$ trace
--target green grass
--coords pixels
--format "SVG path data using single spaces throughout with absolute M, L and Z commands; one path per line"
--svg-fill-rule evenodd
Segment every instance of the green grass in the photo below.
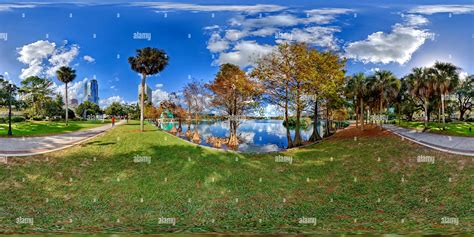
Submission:
M 43 121 L 28 121 L 24 122 L 12 123 L 13 136 L 19 137 L 26 136 L 41 136 L 59 134 L 69 132 L 78 131 L 83 129 L 87 129 L 97 127 L 111 122 L 108 120 L 102 121 L 98 120 L 96 121 L 69 121 L 66 127 L 64 121 L 57 122 Z M 7 136 L 8 128 L 8 124 L 0 123 L 0 137 L 4 137 Z
M 32 157 L 10 158 L 7 164 L 0 164 L 0 232 L 126 232 L 143 233 L 186 232 L 317 233 L 461 233 L 472 232 L 474 225 L 472 210 L 472 175 L 474 171 L 471 158 L 441 153 L 404 141 L 394 136 L 360 137 L 355 141 L 353 137 L 326 140 L 322 143 L 281 153 L 263 154 L 238 154 L 194 146 L 178 138 L 147 125 L 145 133 L 138 133 L 139 126 L 135 123 L 120 126 L 90 141 L 63 151 Z M 34 217 L 34 226 L 16 224 L 15 219 L 19 217 Z M 443 217 L 459 217 L 459 225 L 440 224 Z M 317 217 L 317 225 L 297 223 L 300 217 Z M 419 155 L 436 157 L 434 164 L 416 162 Z M 293 164 L 275 162 L 276 155 L 293 157 Z M 159 217 L 178 219 L 175 226 L 159 223 Z M 134 163 L 134 156 L 150 156 L 151 163 Z
M 429 130 L 425 130 L 428 132 L 447 135 L 458 136 L 463 136 L 474 137 L 474 122 L 452 122 L 446 123 L 444 131 L 442 127 L 443 127 L 442 123 L 432 122 L 428 123 Z M 424 129 L 424 122 L 406 121 L 401 121 L 401 124 L 396 123 L 396 125 L 407 128 L 415 129 L 421 131 Z M 469 128 L 472 128 L 470 132 Z

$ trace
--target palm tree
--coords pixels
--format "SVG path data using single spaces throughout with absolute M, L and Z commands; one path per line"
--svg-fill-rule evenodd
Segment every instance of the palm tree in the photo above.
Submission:
M 384 111 L 384 103 L 388 105 L 391 100 L 395 98 L 398 94 L 400 87 L 400 81 L 394 76 L 392 72 L 385 70 L 381 70 L 383 71 L 378 71 L 374 74 L 373 78 L 372 89 L 377 95 L 378 93 L 379 111 L 380 115 L 382 115 Z M 382 130 L 382 120 L 380 120 L 380 126 Z
M 351 95 L 355 98 L 354 102 L 356 103 L 355 108 L 358 108 L 360 113 L 359 118 L 361 122 L 361 130 L 364 130 L 364 98 L 367 94 L 368 90 L 367 83 L 368 81 L 366 76 L 362 73 L 356 73 L 349 82 L 348 84 L 349 90 L 353 91 L 352 92 Z M 359 105 L 356 104 L 358 103 Z
M 458 69 L 454 64 L 448 63 L 436 62 L 433 68 L 434 77 L 435 83 L 435 88 L 440 95 L 441 103 L 441 110 L 443 126 L 443 130 L 445 127 L 445 110 L 444 97 L 449 93 L 456 89 L 459 83 L 459 78 Z
M 54 92 L 52 88 L 53 82 L 46 78 L 42 78 L 35 76 L 31 76 L 21 81 L 21 87 L 19 91 L 22 95 L 23 98 L 31 104 L 31 111 L 32 115 L 43 115 L 43 110 L 44 110 L 43 106 L 46 99 L 48 97 Z
M 425 114 L 424 125 L 425 129 L 429 128 L 428 127 L 428 120 L 429 116 L 428 114 L 430 99 L 434 92 L 434 83 L 432 69 L 428 68 L 413 68 L 411 73 L 407 76 L 407 80 L 410 80 L 409 87 L 410 94 L 422 102 Z
M 167 55 L 164 50 L 148 47 L 137 50 L 137 55 L 134 57 L 129 57 L 128 61 L 131 66 L 131 69 L 137 72 L 142 75 L 141 86 L 141 95 L 140 122 L 140 126 L 142 133 L 144 130 L 144 104 L 145 86 L 146 78 L 147 76 L 156 74 L 162 71 L 168 64 L 169 59 Z
M 61 66 L 57 72 L 56 72 L 58 80 L 64 83 L 65 85 L 65 105 L 66 105 L 65 109 L 66 115 L 65 114 L 66 127 L 68 124 L 68 110 L 69 112 L 68 105 L 68 83 L 72 82 L 76 77 L 76 72 L 75 70 L 71 68 L 66 66 Z

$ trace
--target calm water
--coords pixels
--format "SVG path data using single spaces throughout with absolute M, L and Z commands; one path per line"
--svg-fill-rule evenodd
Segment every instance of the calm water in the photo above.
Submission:
M 269 152 L 281 150 L 288 147 L 286 135 L 286 129 L 283 125 L 283 120 L 244 120 L 237 129 L 237 133 L 241 142 L 238 148 L 239 151 L 246 152 Z M 206 143 L 207 137 L 211 136 L 218 137 L 229 137 L 229 125 L 228 121 L 201 121 L 198 125 L 198 130 L 201 137 L 201 145 L 210 146 L 212 145 Z M 301 129 L 301 133 L 303 140 L 308 140 L 311 135 L 314 127 L 311 125 L 305 129 Z M 170 130 L 174 124 L 174 126 L 178 126 L 176 122 L 174 123 L 165 123 L 161 125 L 161 128 L 166 131 Z M 187 131 L 187 124 L 183 123 L 182 126 L 182 135 Z M 319 134 L 322 134 L 323 126 L 321 123 L 318 127 Z M 294 130 L 291 130 L 291 136 L 294 137 Z M 194 125 L 191 125 L 191 130 L 194 131 Z M 224 145 L 222 148 L 227 149 Z

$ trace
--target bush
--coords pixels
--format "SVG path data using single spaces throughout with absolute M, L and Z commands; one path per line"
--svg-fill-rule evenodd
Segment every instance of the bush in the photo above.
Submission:
M 8 122 L 8 118 L 0 117 L 0 123 L 7 123 Z
M 18 122 L 22 122 L 26 121 L 25 117 L 19 116 L 16 116 L 12 117 L 12 122 L 16 122 L 14 123 Z M 7 118 L 6 120 L 8 120 Z
M 41 121 L 45 119 L 43 116 L 34 116 L 33 115 L 32 120 L 37 121 Z
M 311 119 L 307 118 L 301 118 L 300 121 L 300 126 L 301 128 L 305 128 L 309 125 L 311 124 Z M 288 120 L 289 126 L 292 130 L 293 129 L 296 127 L 296 117 L 289 117 Z M 284 120 L 282 125 L 286 127 L 286 121 Z

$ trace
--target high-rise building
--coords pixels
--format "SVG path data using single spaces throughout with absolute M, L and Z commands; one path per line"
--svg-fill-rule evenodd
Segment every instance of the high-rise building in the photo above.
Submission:
M 78 100 L 74 98 L 70 100 L 70 104 L 69 105 L 74 108 L 78 106 Z
M 152 100 L 152 90 L 146 83 L 145 86 L 145 103 L 150 102 L 151 104 Z M 141 84 L 139 84 L 138 87 L 138 97 L 139 95 L 138 99 L 140 100 L 141 92 Z
M 98 87 L 98 83 L 96 79 L 92 79 L 92 80 L 86 82 L 84 86 L 84 101 L 89 101 L 96 104 L 99 104 Z

